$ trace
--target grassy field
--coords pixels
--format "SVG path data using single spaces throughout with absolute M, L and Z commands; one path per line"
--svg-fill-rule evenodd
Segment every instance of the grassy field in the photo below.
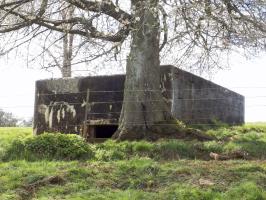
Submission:
M 70 200 L 105 199 L 138 200 L 146 199 L 209 200 L 262 200 L 266 199 L 266 124 L 260 124 L 250 124 L 239 127 L 222 127 L 218 129 L 210 129 L 205 132 L 209 135 L 214 136 L 217 140 L 204 142 L 181 140 L 162 140 L 155 142 L 140 141 L 136 142 L 116 142 L 110 140 L 101 144 L 87 144 L 79 136 L 56 134 L 46 134 L 33 138 L 30 128 L 0 128 L 0 200 L 33 199 L 44 200 L 65 199 Z M 210 157 L 211 153 L 220 156 L 217 161 Z M 226 159 L 221 162 L 219 158 Z

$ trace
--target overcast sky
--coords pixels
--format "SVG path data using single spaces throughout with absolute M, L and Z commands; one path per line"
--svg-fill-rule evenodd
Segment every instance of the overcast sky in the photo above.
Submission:
M 254 121 L 266 121 L 266 55 L 261 55 L 260 57 L 249 60 L 239 56 L 235 56 L 230 64 L 232 69 L 228 70 L 224 70 L 214 74 L 212 78 L 212 81 L 239 93 L 246 97 L 245 118 L 247 122 Z M 53 74 L 45 71 L 36 70 L 27 68 L 24 62 L 17 59 L 11 60 L 10 58 L 7 64 L 3 59 L 0 62 L 0 108 L 13 113 L 19 117 L 30 118 L 33 114 L 34 97 L 35 85 L 35 81 L 41 79 L 50 78 L 54 77 L 55 78 L 60 76 L 58 72 Z

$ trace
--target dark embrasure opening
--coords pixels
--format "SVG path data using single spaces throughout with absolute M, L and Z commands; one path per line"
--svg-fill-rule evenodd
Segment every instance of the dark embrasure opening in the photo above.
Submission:
M 95 138 L 111 138 L 113 134 L 114 134 L 118 127 L 117 125 L 96 125 L 98 126 L 94 126 L 95 130 Z

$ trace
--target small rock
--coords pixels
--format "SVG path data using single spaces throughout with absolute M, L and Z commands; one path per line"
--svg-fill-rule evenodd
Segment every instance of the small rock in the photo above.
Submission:
M 214 160 L 218 160 L 219 156 L 217 153 L 215 153 L 211 152 L 210 155 L 210 157 L 214 159 Z

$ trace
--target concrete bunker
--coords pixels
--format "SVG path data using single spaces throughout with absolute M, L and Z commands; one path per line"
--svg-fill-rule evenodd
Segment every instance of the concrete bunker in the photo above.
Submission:
M 35 107 L 34 112 L 34 133 L 39 134 L 46 132 L 55 132 L 80 134 L 87 139 L 100 138 L 110 138 L 116 130 L 118 126 L 118 122 L 123 102 L 123 94 L 125 75 L 114 75 L 110 76 L 99 76 L 53 79 L 36 81 Z M 161 87 L 162 93 L 169 106 L 172 113 L 176 118 L 188 124 L 212 124 L 215 120 L 232 125 L 244 123 L 244 98 L 243 96 L 202 78 L 185 71 L 172 66 L 161 66 Z

